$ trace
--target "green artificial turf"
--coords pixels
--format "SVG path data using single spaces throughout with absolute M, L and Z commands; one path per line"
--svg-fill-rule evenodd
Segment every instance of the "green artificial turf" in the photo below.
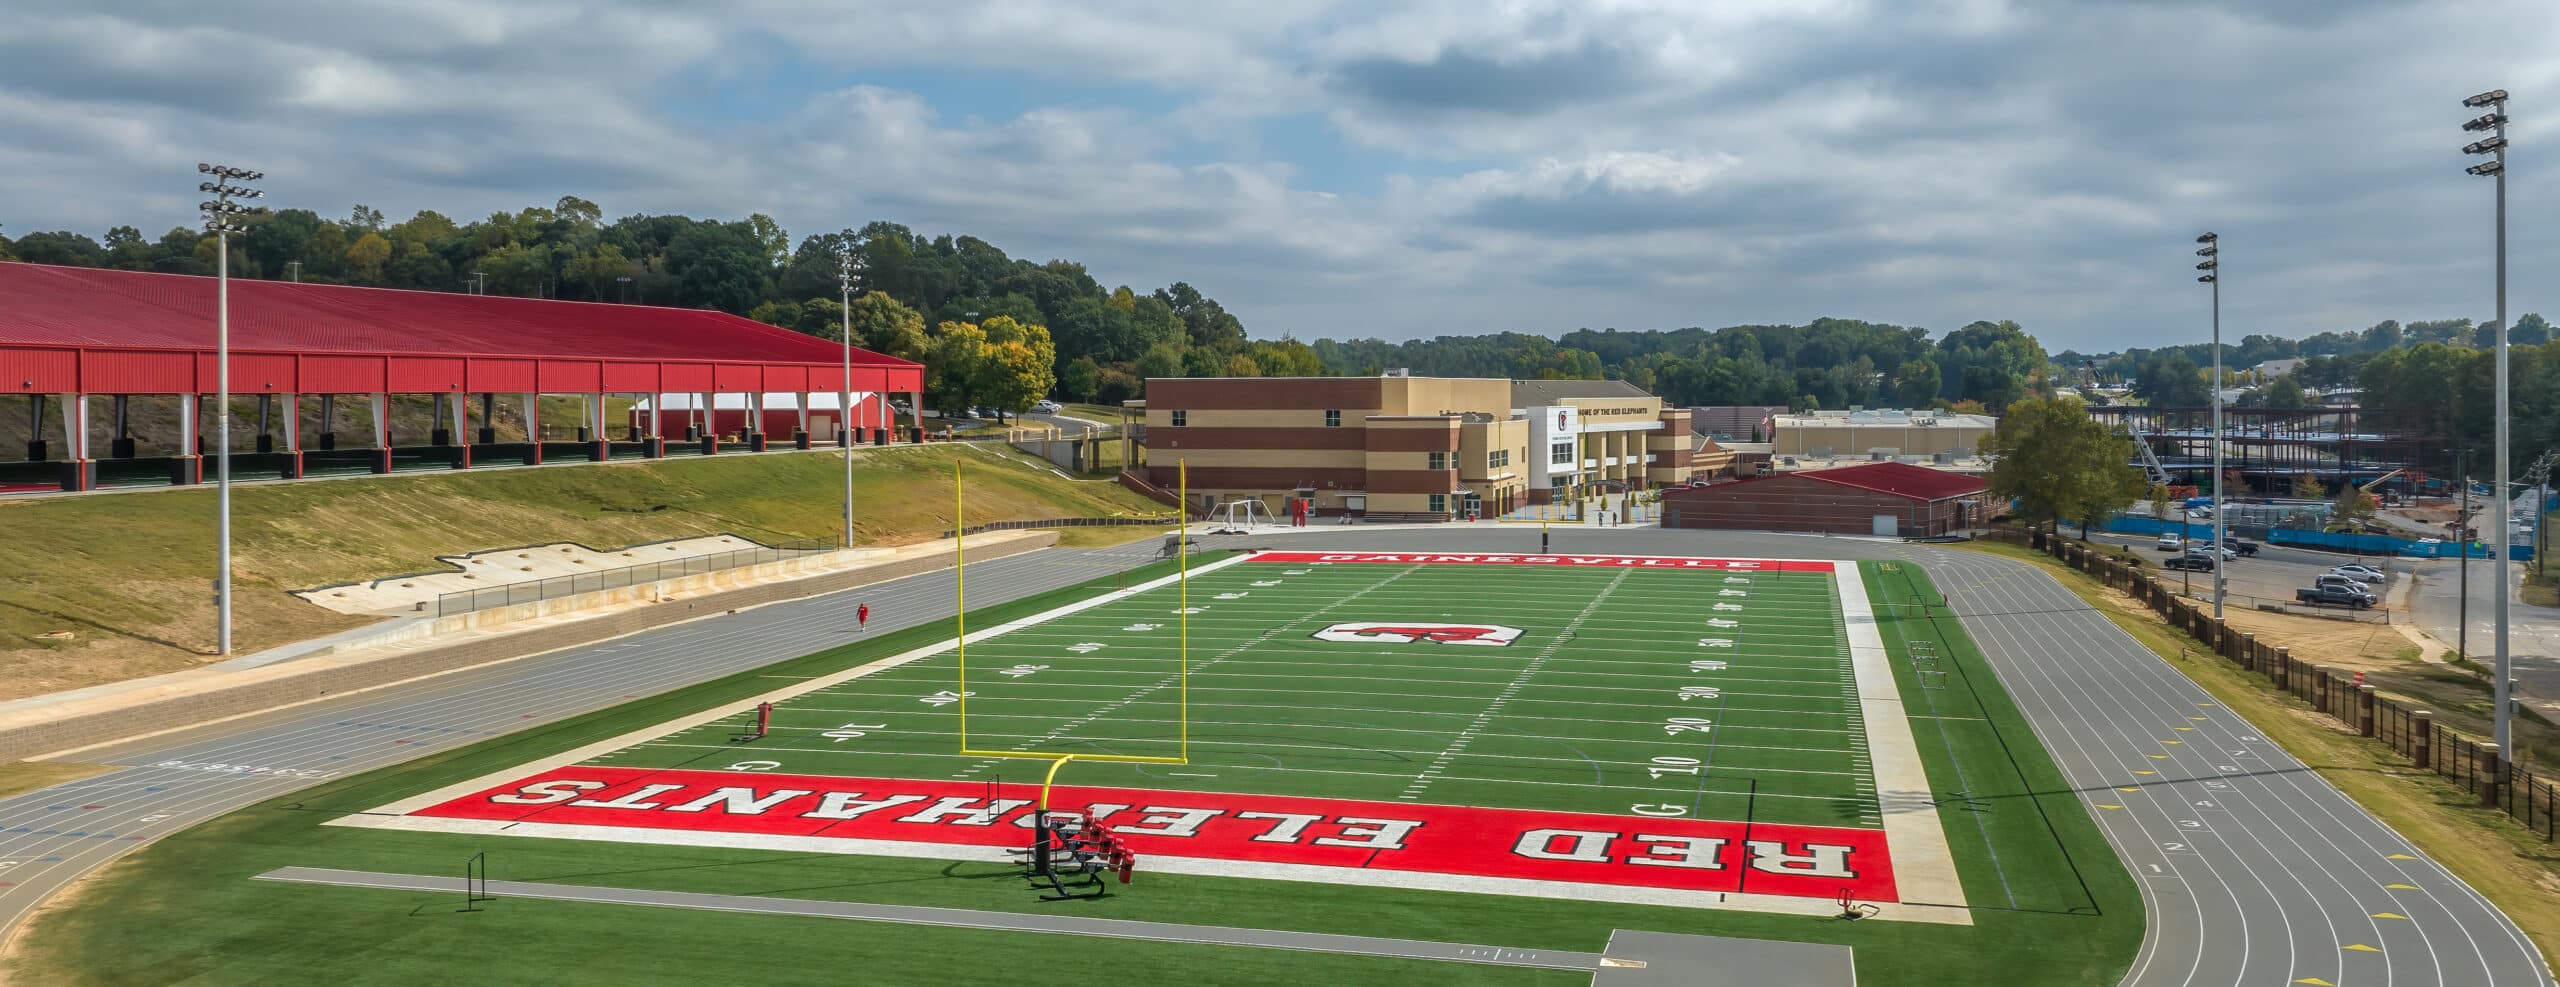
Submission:
M 1561 570 L 1453 565 L 1248 563 L 1226 567 L 1189 581 L 1188 766 L 1080 761 L 1060 776 L 1076 784 L 1617 813 L 1634 804 L 1679 804 L 1690 818 L 1875 828 L 1878 808 L 1854 749 L 1861 746 L 1837 601 L 1827 574 Z M 778 773 L 887 778 L 1022 779 L 1042 766 L 958 754 L 964 707 L 974 750 L 1174 757 L 1184 753 L 1179 589 L 1170 586 L 968 645 L 970 698 L 960 704 L 957 656 L 937 656 L 799 697 L 775 709 L 773 734 L 751 748 Z M 716 768 L 739 759 L 739 722 L 708 723 L 589 762 L 625 768 Z M 1349 620 L 1478 623 L 1521 629 L 1519 639 L 1503 647 L 1320 641 L 1314 632 Z M 1681 611 L 1720 602 L 1736 609 L 1708 612 L 1737 626 L 1718 630 Z M 1693 659 L 1724 659 L 1748 666 L 1701 674 L 1689 668 Z M 864 725 L 864 736 L 848 740 L 826 734 L 848 722 Z M 1655 757 L 1700 762 L 1702 773 L 1669 769 Z M 1703 633 L 1733 641 L 1727 650 L 1701 647 Z
M 1149 873 L 1098 902 L 1039 903 L 1004 864 L 324 827 L 325 821 L 760 693 L 782 676 L 815 676 L 948 637 L 949 624 L 916 628 L 326 785 L 174 835 L 118 863 L 29 929 L 9 972 L 23 982 L 120 984 L 674 981 L 725 978 L 774 983 L 993 984 L 1098 971 L 1139 983 L 1586 984 L 1588 974 L 529 900 L 492 901 L 467 914 L 454 896 L 258 883 L 251 876 L 287 864 L 457 876 L 473 853 L 487 852 L 491 878 L 1081 915 L 1594 951 L 1618 928 L 1851 944 L 1863 984 L 2113 984 L 2140 940 L 2141 909 L 2131 882 L 1954 622 L 1917 615 L 1909 604 L 1936 597 L 1917 571 L 1866 570 L 1908 707 L 1948 718 L 1914 723 L 1976 924 L 1964 927 Z M 1247 715 L 1216 689 L 1274 688 L 1283 708 L 1249 715 L 1310 717 L 1290 735 L 1438 752 L 1447 741 L 1429 714 L 1470 702 L 1469 723 L 1527 654 L 1553 646 L 1549 664 L 1495 721 L 1509 732 L 1552 712 L 1579 739 L 1627 744 L 1625 754 L 1594 754 L 1609 785 L 1643 786 L 1652 744 L 1693 739 L 1663 732 L 1661 705 L 1682 706 L 1655 671 L 1600 663 L 1658 659 L 1685 670 L 1714 597 L 1635 574 L 1542 570 L 1492 582 L 1420 583 L 1400 597 L 1394 566 L 1337 566 L 1254 588 L 1256 563 L 1196 581 L 1192 692 L 1195 762 L 1234 755 L 1248 746 L 1210 721 Z M 1827 588 L 1738 621 L 1739 652 L 1835 691 L 1773 681 L 1723 692 L 1713 777 L 1840 755 L 1738 750 L 1841 712 L 1840 672 L 1812 673 L 1839 646 Z M 1332 621 L 1382 618 L 1330 605 L 1366 587 L 1401 620 L 1485 612 L 1525 634 L 1503 659 L 1459 657 L 1445 670 L 1400 669 L 1355 697 L 1326 693 L 1328 678 L 1385 671 L 1310 656 L 1303 634 Z M 1004 726 L 1006 716 L 1057 717 L 1037 704 L 1069 683 L 1106 681 L 1101 669 L 1004 651 L 1062 638 L 972 644 L 972 725 L 1012 744 L 1043 743 L 1048 731 Z M 1553 770 L 1526 741 L 1461 762 L 1425 792 L 1428 800 L 1606 811 L 1628 792 L 1524 784 Z M 956 774 L 972 762 L 929 752 L 945 739 L 921 725 L 900 736 L 918 748 L 837 754 L 784 769 Z M 957 710 L 917 701 L 943 685 L 937 658 L 827 695 L 872 696 L 917 725 L 956 720 Z M 1061 739 L 1130 751 L 1164 746 L 1157 707 L 1135 706 Z M 1269 772 L 1218 779 L 1212 788 L 1335 793 L 1415 780 Z M 972 628 L 991 627 L 1120 585 L 1118 578 L 972 613 Z M 1172 663 L 1129 643 L 1155 631 L 1089 636 L 1148 674 L 1170 674 Z M 1817 812 L 1855 811 L 1855 786 L 1813 781 Z M 1077 783 L 1136 783 L 1135 767 L 1077 764 Z M 976 672 L 1021 664 L 1052 668 L 991 686 Z M 818 725 L 787 707 L 771 742 Z M 1092 628 L 1142 623 L 1107 607 L 1086 612 Z M 1940 659 L 1915 668 L 1904 642 L 1927 639 Z M 1811 697 L 1779 714 L 1736 716 L 1798 693 Z M 1223 660 L 1211 641 L 1263 639 Z M 643 747 L 614 757 L 683 757 L 676 749 Z M 1218 602 L 1231 573 L 1251 596 Z M 1289 749 L 1281 763 L 1338 763 Z M 1549 598 L 1534 604 L 1509 597 L 1526 584 Z M 1343 708 L 1394 704 L 1393 716 Z

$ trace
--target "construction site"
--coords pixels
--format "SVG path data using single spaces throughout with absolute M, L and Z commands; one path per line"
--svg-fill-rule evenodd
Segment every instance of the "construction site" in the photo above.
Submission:
M 2379 496 L 2447 495 L 2453 492 L 2456 470 L 2444 413 L 2436 410 L 2341 407 L 2290 409 L 2224 407 L 2221 446 L 2226 481 L 2236 477 L 2248 490 L 2231 492 L 2233 496 L 2297 494 L 2316 482 L 2321 490 L 2380 482 L 2371 492 Z M 2209 488 L 2215 463 L 2214 408 L 2114 405 L 2089 408 L 2091 415 L 2136 439 L 2140 464 L 2155 484 Z

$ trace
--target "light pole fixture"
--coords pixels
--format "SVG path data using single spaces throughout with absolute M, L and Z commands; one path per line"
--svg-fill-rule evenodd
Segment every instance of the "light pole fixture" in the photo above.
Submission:
M 618 303 L 628 304 L 628 288 L 632 281 L 630 276 L 617 276 L 616 280 L 618 288 Z
M 2496 587 L 2494 636 L 2495 660 L 2493 735 L 2504 759 L 2514 757 L 2511 734 L 2510 595 L 2512 590 L 2511 543 L 2507 517 L 2511 486 L 2509 447 L 2510 437 L 2509 336 L 2506 300 L 2506 137 L 2508 92 L 2499 88 L 2464 99 L 2463 106 L 2490 111 L 2461 125 L 2466 132 L 2488 131 L 2491 135 L 2464 146 L 2465 154 L 2489 156 L 2489 160 L 2465 168 L 2469 175 L 2495 178 L 2495 277 L 2497 330 L 2495 344 L 2495 488 L 2501 515 L 2495 529 L 2500 536 L 2495 543 L 2503 552 L 2493 557 Z
M 850 392 L 851 342 L 850 305 L 853 286 L 862 268 L 862 262 L 849 243 L 839 258 L 839 278 L 842 302 L 841 307 L 842 360 L 839 402 L 837 413 L 839 450 L 844 460 L 844 548 L 854 548 L 853 481 L 853 462 L 851 454 L 854 432 L 850 422 Z M 886 426 L 894 427 L 894 417 Z
M 2211 381 L 2212 393 L 2212 476 L 2214 589 L 2213 602 L 2215 619 L 2223 619 L 2227 585 L 2224 567 L 2225 532 L 2223 375 L 2219 320 L 2218 234 L 2208 231 L 2198 236 L 2195 242 L 2202 245 L 2195 253 L 2203 259 L 2196 265 L 2198 281 L 2210 285 L 2212 297 L 2212 338 L 2213 360 Z
M 243 217 L 254 210 L 239 203 L 261 197 L 263 192 L 247 185 L 264 177 L 260 172 L 228 166 L 200 163 L 197 170 L 213 180 L 202 182 L 198 188 L 216 198 L 200 204 L 205 230 L 217 237 L 217 389 L 216 412 L 218 416 L 217 481 L 218 576 L 216 580 L 217 654 L 226 657 L 233 653 L 233 598 L 230 482 L 231 478 L 230 399 L 228 353 L 228 238 L 248 234 Z

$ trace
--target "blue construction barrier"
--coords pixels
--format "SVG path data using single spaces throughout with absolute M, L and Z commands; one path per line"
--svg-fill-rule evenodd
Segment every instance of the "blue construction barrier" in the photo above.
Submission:
M 2335 533 L 2296 529 L 2272 528 L 2265 540 L 2271 544 L 2319 550 L 2419 558 L 2454 558 L 2462 556 L 2465 546 L 2448 542 L 2424 543 L 2382 535 Z M 2190 539 L 2211 539 L 2212 523 L 2180 519 L 2169 520 L 2119 514 L 2105 522 L 2104 530 L 2114 533 L 2156 537 L 2162 534 L 2177 534 Z M 2531 544 L 2510 545 L 2511 559 L 2529 562 L 2535 553 Z M 2471 558 L 2488 558 L 2487 545 L 2475 542 L 2468 546 Z
M 2342 551 L 2363 554 L 2429 558 L 2459 558 L 2467 551 L 2472 558 L 2488 558 L 2488 546 L 2479 542 L 2460 544 L 2449 542 L 2424 543 L 2381 535 L 2337 533 L 2289 529 L 2273 529 L 2267 539 L 2269 543 L 2332 551 Z M 2512 544 L 2507 548 L 2512 561 L 2530 561 L 2535 553 L 2531 544 Z
M 2172 533 L 2191 538 L 2201 536 L 2210 539 L 2213 526 L 2208 522 L 2198 522 L 2183 520 L 2168 520 L 2126 515 L 2118 515 L 2109 519 L 2104 526 L 2105 530 L 2113 533 L 2151 536 Z

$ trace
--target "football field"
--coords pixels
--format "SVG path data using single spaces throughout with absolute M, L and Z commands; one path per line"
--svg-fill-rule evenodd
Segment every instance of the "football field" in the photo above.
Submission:
M 761 734 L 754 702 L 710 711 L 386 806 L 347 825 L 975 860 L 1022 843 L 1053 759 L 1067 754 L 1048 805 L 1108 821 L 1155 871 L 1817 914 L 1838 909 L 1842 894 L 1898 919 L 1966 923 L 1964 908 L 1896 909 L 1901 900 L 1961 906 L 1963 895 L 1899 692 L 1898 677 L 1926 688 L 1927 644 L 1888 654 L 1857 564 L 1764 559 L 1265 552 L 1216 562 L 825 677 L 776 683 Z

